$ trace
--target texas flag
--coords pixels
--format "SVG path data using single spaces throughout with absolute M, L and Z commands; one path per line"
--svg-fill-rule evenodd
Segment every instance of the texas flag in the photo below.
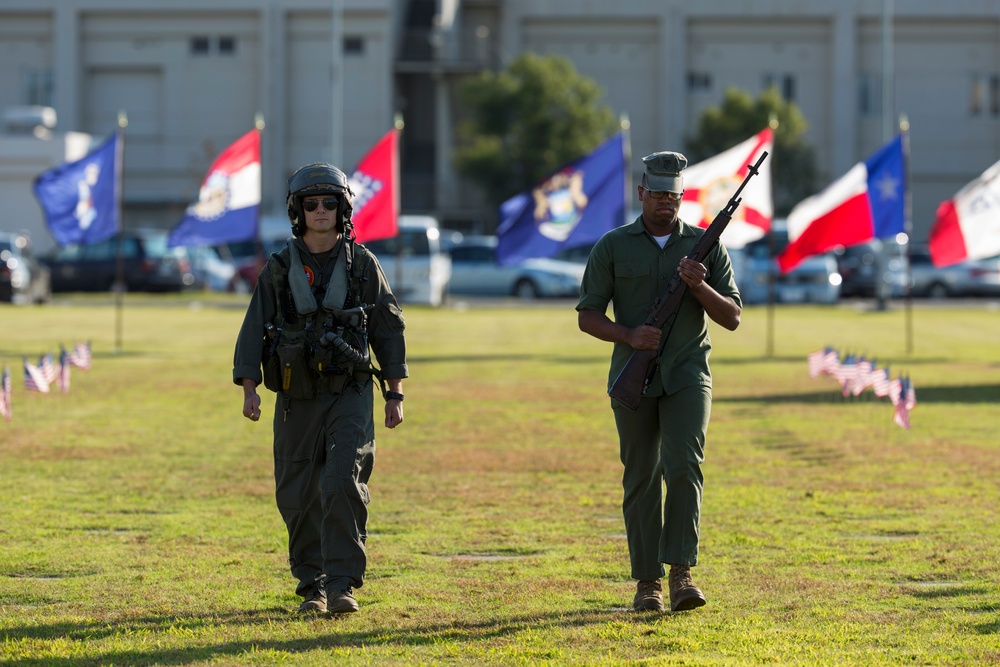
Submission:
M 777 260 L 782 273 L 787 273 L 807 257 L 827 252 L 837 246 L 851 246 L 876 238 L 892 237 L 905 230 L 905 193 L 904 156 L 902 135 L 898 135 L 866 160 L 856 165 L 838 180 L 819 193 L 800 202 L 789 214 L 787 219 L 789 244 Z
M 169 247 L 208 245 L 248 240 L 256 238 L 261 191 L 260 132 L 255 128 L 231 144 L 212 164 L 201 186 L 197 202 L 188 207 L 185 216 L 171 232 L 168 243 Z
M 965 260 L 986 258 L 1000 254 L 1000 162 L 997 162 L 976 179 L 965 186 L 952 198 L 940 204 L 929 236 L 929 248 L 933 263 L 937 266 L 944 266 Z
M 349 186 L 354 194 L 352 219 L 357 242 L 363 242 L 394 237 L 398 232 L 399 194 L 398 185 L 398 130 L 392 129 L 382 137 L 361 161 L 349 179 Z
M 688 223 L 708 228 L 716 216 L 726 205 L 747 175 L 748 166 L 755 164 L 765 150 L 773 155 L 773 131 L 769 128 L 723 152 L 688 167 L 683 172 L 685 190 L 679 212 L 679 217 Z M 753 187 L 743 191 L 741 204 L 721 236 L 721 241 L 727 248 L 736 249 L 762 237 L 770 228 L 773 210 L 770 161 L 766 161 L 759 169 L 759 180 Z

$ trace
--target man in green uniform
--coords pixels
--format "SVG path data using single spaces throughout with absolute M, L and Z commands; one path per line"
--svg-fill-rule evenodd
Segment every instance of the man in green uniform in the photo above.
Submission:
M 293 234 L 284 249 L 273 255 L 262 269 L 235 346 L 233 380 L 244 390 L 243 415 L 256 422 L 261 416 L 257 386 L 262 382 L 277 394 L 273 421 L 276 501 L 289 534 L 289 565 L 298 582 L 296 593 L 303 597 L 301 612 L 338 613 L 358 611 L 353 589 L 363 586 L 366 563 L 368 484 L 375 454 L 371 349 L 380 365 L 382 381 L 387 384 L 384 425 L 392 429 L 403 422 L 402 378 L 407 377 L 403 315 L 375 256 L 353 240 L 352 195 L 345 173 L 332 165 L 320 163 L 301 167 L 288 180 L 287 207 Z
M 711 407 L 711 392 L 709 319 L 732 331 L 739 325 L 742 307 L 726 248 L 718 243 L 702 264 L 687 258 L 703 230 L 680 221 L 678 212 L 683 192 L 682 171 L 688 161 L 680 153 L 664 151 L 644 157 L 644 175 L 637 191 L 643 214 L 632 223 L 607 232 L 592 249 L 584 276 L 577 310 L 580 330 L 614 345 L 609 377 L 609 389 L 634 350 L 661 350 L 656 371 L 636 411 L 612 400 L 623 466 L 623 509 L 633 578 L 638 580 L 633 606 L 637 610 L 664 610 L 661 578 L 666 574 L 663 564 L 670 564 L 669 591 L 671 611 L 689 610 L 705 604 L 705 597 L 691 579 L 690 568 L 697 564 L 703 477 L 701 468 Z M 664 293 L 676 270 L 688 288 L 672 325 L 666 333 L 643 323 L 658 297 Z M 606 315 L 609 302 L 613 303 L 614 320 Z

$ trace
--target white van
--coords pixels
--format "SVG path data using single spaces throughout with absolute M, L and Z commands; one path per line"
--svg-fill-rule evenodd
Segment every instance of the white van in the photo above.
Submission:
M 392 238 L 367 242 L 362 244 L 375 254 L 385 273 L 393 293 L 401 303 L 424 304 L 439 308 L 444 302 L 451 276 L 451 261 L 449 255 L 442 251 L 439 225 L 435 217 L 418 215 L 402 215 L 399 219 L 399 234 Z

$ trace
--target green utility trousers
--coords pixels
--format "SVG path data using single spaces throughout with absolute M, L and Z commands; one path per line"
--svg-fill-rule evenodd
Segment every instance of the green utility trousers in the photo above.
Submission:
M 372 472 L 375 453 L 372 386 L 370 378 L 359 393 L 354 387 L 337 394 L 320 394 L 309 400 L 291 400 L 287 405 L 281 393 L 277 394 L 274 423 L 274 456 L 277 506 L 289 532 L 289 562 L 292 574 L 300 581 L 295 592 L 304 596 L 314 589 L 337 590 L 362 587 L 366 566 L 366 544 L 369 495 L 368 482 Z
M 623 510 L 633 579 L 648 580 L 664 577 L 663 563 L 697 565 L 700 515 L 703 485 L 702 463 L 711 408 L 711 387 L 691 385 L 672 394 L 641 399 L 639 408 L 635 411 L 612 401 L 620 443 L 620 455 L 623 466 Z M 664 501 L 664 482 L 667 487 Z

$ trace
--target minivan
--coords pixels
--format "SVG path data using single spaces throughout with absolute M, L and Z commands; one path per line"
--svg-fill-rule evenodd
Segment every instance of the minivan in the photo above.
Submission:
M 398 223 L 399 232 L 395 237 L 363 243 L 377 258 L 389 282 L 392 292 L 400 303 L 423 304 L 438 307 L 444 303 L 451 277 L 451 261 L 449 255 L 442 250 L 440 228 L 435 217 L 420 215 L 400 215 Z

